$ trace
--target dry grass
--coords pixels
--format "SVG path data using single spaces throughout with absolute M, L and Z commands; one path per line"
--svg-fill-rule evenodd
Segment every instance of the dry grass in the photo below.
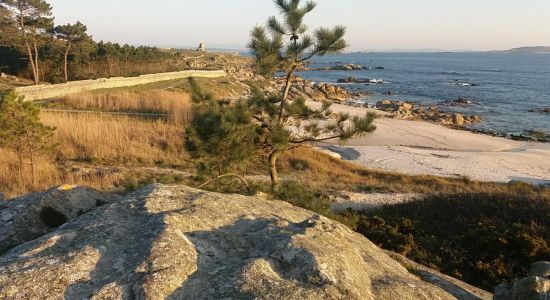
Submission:
M 192 101 L 190 95 L 186 93 L 163 90 L 155 91 L 138 91 L 121 90 L 114 92 L 80 93 L 82 94 L 68 96 L 57 101 L 65 107 L 81 110 L 88 110 L 110 112 L 154 113 L 167 114 L 170 122 L 174 124 L 185 126 L 189 124 L 192 114 Z
M 245 85 L 232 78 L 228 77 L 220 78 L 206 78 L 196 77 L 195 80 L 199 85 L 203 91 L 210 93 L 215 99 L 231 99 L 240 98 L 245 93 L 246 89 Z M 191 92 L 192 90 L 189 83 L 185 83 L 180 88 L 187 92 Z
M 43 123 L 56 128 L 56 136 L 60 144 L 56 151 L 60 158 L 68 160 L 116 162 L 138 162 L 142 164 L 174 164 L 181 161 L 184 155 L 183 144 L 183 128 L 158 120 L 144 120 L 131 117 L 88 114 L 53 113 L 43 112 L 41 118 Z
M 56 164 L 50 159 L 39 158 L 35 166 L 36 172 L 35 184 L 32 183 L 29 167 L 24 170 L 22 179 L 19 175 L 19 168 L 15 154 L 8 151 L 0 149 L 0 192 L 4 193 L 6 197 L 11 197 L 29 192 L 43 190 L 49 187 L 66 183 L 84 185 L 104 189 L 109 189 L 115 186 L 120 186 L 124 180 L 123 175 L 112 172 L 103 172 L 73 173 L 70 168 L 63 167 L 67 161 L 87 162 L 93 164 L 100 164 L 132 166 L 178 166 L 186 163 L 186 156 L 183 148 L 184 138 L 182 127 L 169 124 L 163 121 L 153 120 L 145 120 L 131 117 L 111 116 L 92 114 L 75 114 L 42 112 L 41 117 L 43 123 L 57 128 L 55 135 L 59 145 L 54 154 L 57 160 Z
M 57 185 L 66 184 L 84 185 L 99 189 L 109 189 L 115 186 L 119 186 L 124 182 L 124 177 L 119 174 L 104 172 L 91 172 L 84 174 L 80 174 L 74 173 L 67 169 L 61 168 L 50 160 L 38 157 L 35 168 L 35 184 L 32 183 L 30 171 L 28 166 L 23 172 L 23 177 L 19 177 L 19 168 L 16 155 L 12 152 L 0 149 L 0 192 L 8 199 L 31 192 L 41 191 Z
M 536 194 L 550 198 L 550 189 L 540 189 L 527 184 L 519 183 L 509 184 L 473 181 L 466 178 L 447 178 L 425 175 L 413 176 L 374 170 L 345 161 L 334 158 L 328 155 L 310 148 L 300 148 L 286 154 L 281 161 L 284 172 L 291 172 L 302 182 L 306 182 L 310 186 L 320 189 L 368 191 L 401 192 L 449 194 L 464 193 L 494 193 L 522 195 Z

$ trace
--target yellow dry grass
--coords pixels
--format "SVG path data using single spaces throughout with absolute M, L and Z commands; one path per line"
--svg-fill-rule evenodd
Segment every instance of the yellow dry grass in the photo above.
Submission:
M 81 110 L 88 110 L 114 112 L 160 113 L 167 114 L 170 122 L 174 124 L 185 126 L 190 122 L 192 114 L 192 101 L 191 96 L 187 93 L 164 90 L 152 91 L 139 91 L 119 90 L 117 91 L 88 93 L 84 93 L 68 96 L 57 101 L 70 108 Z
M 8 199 L 31 192 L 41 191 L 57 185 L 65 184 L 84 185 L 99 189 L 107 189 L 121 185 L 124 179 L 120 174 L 116 174 L 100 172 L 84 174 L 76 174 L 68 170 L 61 168 L 56 164 L 50 160 L 40 157 L 37 159 L 35 167 L 35 182 L 32 184 L 30 167 L 26 165 L 20 177 L 20 173 L 16 155 L 12 152 L 6 150 L 0 149 L 0 192 Z
M 183 145 L 184 141 L 184 129 L 180 126 L 176 126 L 160 120 L 145 120 L 132 117 L 100 115 L 96 114 L 77 114 L 42 112 L 41 117 L 43 124 L 56 127 L 55 138 L 59 145 L 55 151 L 54 156 L 59 161 L 54 163 L 52 159 L 38 158 L 35 167 L 35 183 L 32 184 L 30 168 L 26 165 L 22 178 L 19 174 L 18 160 L 14 153 L 0 148 L 0 193 L 7 197 L 11 197 L 65 183 L 83 185 L 105 189 L 120 185 L 123 178 L 119 175 L 114 175 L 108 172 L 100 172 L 89 174 L 75 174 L 61 166 L 64 161 L 80 161 L 115 165 L 122 164 L 126 166 L 137 165 L 142 166 L 167 165 L 171 166 L 185 164 L 186 158 Z
M 183 147 L 183 128 L 169 124 L 160 120 L 144 120 L 132 117 L 89 114 L 51 113 L 42 111 L 41 118 L 43 123 L 56 128 L 55 135 L 60 144 L 56 151 L 59 157 L 63 159 L 72 160 L 118 162 L 138 162 L 142 164 L 171 164 L 182 160 L 184 154 Z

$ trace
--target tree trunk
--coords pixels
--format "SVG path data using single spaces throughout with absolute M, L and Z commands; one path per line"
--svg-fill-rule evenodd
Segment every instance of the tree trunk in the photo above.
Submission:
M 197 187 L 197 189 L 200 189 L 208 185 L 213 182 L 221 179 L 227 177 L 235 177 L 239 179 L 243 184 L 246 188 L 249 193 L 252 194 L 252 191 L 249 184 L 247 182 L 243 177 L 237 174 L 233 173 L 226 173 L 228 174 L 221 175 L 209 180 Z
M 113 63 L 110 58 L 109 60 L 108 58 L 108 66 L 109 78 L 112 77 L 112 73 Z
M 286 79 L 285 87 L 281 101 L 278 123 L 281 124 L 283 119 L 284 111 L 284 107 L 291 87 L 292 79 L 293 75 L 296 70 L 298 65 L 295 62 L 292 67 L 290 71 L 288 73 Z
M 277 151 L 273 151 L 269 156 L 269 170 L 271 181 L 271 185 L 272 193 L 277 193 L 279 190 L 280 180 L 278 176 L 276 164 L 278 156 L 278 152 Z
M 24 166 L 23 155 L 21 151 L 22 150 L 16 150 L 19 161 L 19 180 L 24 183 Z
M 34 154 L 31 148 L 29 155 L 31 168 L 31 181 L 33 188 L 35 185 L 35 171 L 34 158 Z
M 25 42 L 30 65 L 33 77 L 33 80 L 35 85 L 39 83 L 38 76 L 34 62 L 34 60 L 32 50 L 29 44 Z
M 19 18 L 19 24 L 21 28 L 20 28 L 23 34 L 23 39 L 27 52 L 27 53 L 33 76 L 34 83 L 37 84 L 39 83 L 39 76 L 34 62 L 33 53 L 31 48 L 29 44 L 28 37 L 26 32 L 24 18 L 22 10 L 21 11 Z
M 39 63 L 39 59 L 38 55 L 39 55 L 37 46 L 36 42 L 33 42 L 34 49 L 35 53 L 35 59 L 34 66 L 35 64 L 36 74 L 35 82 L 37 85 L 40 81 L 40 72 Z
M 68 45 L 68 46 L 64 54 L 64 76 L 65 82 L 68 82 L 68 56 L 72 45 L 70 41 Z

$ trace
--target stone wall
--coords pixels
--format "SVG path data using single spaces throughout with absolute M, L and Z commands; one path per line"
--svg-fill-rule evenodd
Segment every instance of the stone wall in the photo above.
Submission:
M 135 86 L 157 82 L 181 79 L 191 77 L 203 77 L 214 78 L 227 76 L 224 70 L 211 71 L 197 70 L 184 71 L 143 75 L 136 77 L 124 77 L 106 78 L 94 80 L 75 81 L 62 84 L 50 85 L 42 85 L 19 87 L 15 89 L 17 93 L 25 97 L 25 100 L 31 101 L 48 99 L 65 96 L 82 92 L 87 91 Z

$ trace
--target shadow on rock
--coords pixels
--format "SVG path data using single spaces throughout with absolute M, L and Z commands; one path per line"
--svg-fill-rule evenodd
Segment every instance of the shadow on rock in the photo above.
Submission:
M 322 279 L 315 274 L 316 263 L 312 255 L 302 248 L 295 248 L 292 244 L 292 236 L 304 233 L 309 224 L 308 220 L 302 223 L 292 223 L 275 219 L 242 219 L 229 226 L 222 227 L 212 231 L 203 231 L 188 233 L 187 236 L 197 251 L 197 269 L 180 288 L 175 291 L 168 299 L 216 299 L 227 298 L 252 299 L 260 295 L 256 285 L 260 285 L 268 279 L 272 284 L 278 280 L 295 282 L 302 288 L 319 286 L 323 284 Z

